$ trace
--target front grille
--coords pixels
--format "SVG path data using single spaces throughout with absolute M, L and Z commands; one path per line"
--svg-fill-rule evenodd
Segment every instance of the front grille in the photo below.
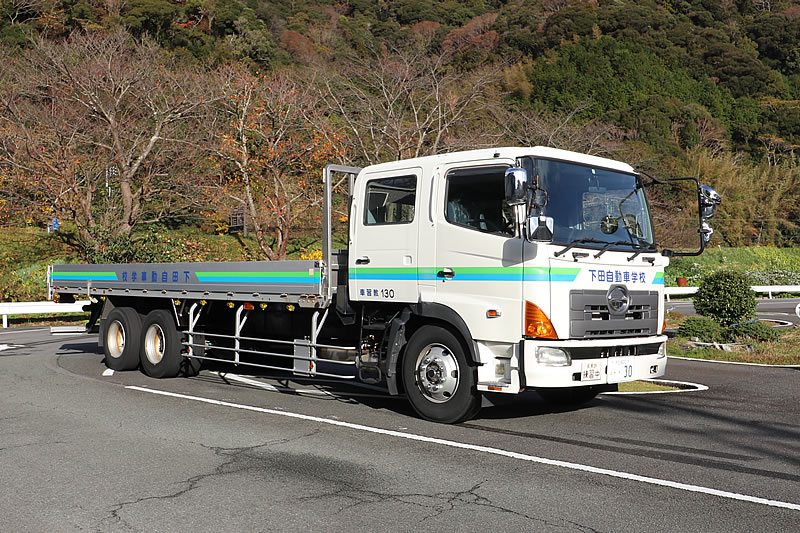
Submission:
M 650 344 L 623 346 L 607 346 L 599 347 L 595 346 L 583 347 L 571 347 L 567 349 L 571 358 L 574 360 L 633 356 L 657 354 L 661 345 L 660 343 L 648 343 Z
M 631 302 L 627 310 L 621 314 L 614 314 L 607 305 L 607 291 L 577 290 L 570 292 L 570 338 L 601 338 L 626 337 L 656 334 L 658 329 L 658 306 L 659 296 L 657 291 L 633 291 L 629 292 Z

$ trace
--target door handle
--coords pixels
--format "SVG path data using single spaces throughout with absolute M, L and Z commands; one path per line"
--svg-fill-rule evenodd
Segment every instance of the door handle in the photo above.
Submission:
M 355 262 L 357 266 L 358 265 L 365 265 L 370 263 L 370 258 L 366 256 L 362 256 L 362 257 L 357 258 Z
M 455 275 L 455 271 L 453 269 L 449 268 L 444 268 L 437 273 L 437 277 L 442 278 L 448 279 L 452 279 Z

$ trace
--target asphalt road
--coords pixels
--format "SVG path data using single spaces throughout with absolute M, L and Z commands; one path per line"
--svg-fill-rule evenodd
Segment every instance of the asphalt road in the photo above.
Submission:
M 553 410 L 533 392 L 520 395 L 509 405 L 484 409 L 476 420 L 457 426 L 435 425 L 414 417 L 403 399 L 389 398 L 375 390 L 328 383 L 302 383 L 243 376 L 243 369 L 227 368 L 224 373 L 205 371 L 193 379 L 153 380 L 136 371 L 108 375 L 91 336 L 51 337 L 46 329 L 0 330 L 0 531 L 409 531 L 790 531 L 800 524 L 800 370 L 787 368 L 767 368 L 670 359 L 666 378 L 703 384 L 709 390 L 655 395 L 603 395 L 581 409 Z

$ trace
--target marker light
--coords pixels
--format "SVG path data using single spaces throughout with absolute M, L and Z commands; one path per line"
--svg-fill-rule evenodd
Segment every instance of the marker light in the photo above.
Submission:
M 524 335 L 530 337 L 552 339 L 558 339 L 558 336 L 551 322 L 544 312 L 537 306 L 531 302 L 525 301 L 525 322 Z

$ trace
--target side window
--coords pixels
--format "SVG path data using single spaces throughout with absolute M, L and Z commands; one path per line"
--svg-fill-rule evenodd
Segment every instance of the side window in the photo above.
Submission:
M 417 180 L 416 176 L 402 176 L 396 177 L 371 180 L 367 185 L 366 200 L 365 225 L 370 225 L 411 223 L 414 218 Z
M 507 165 L 452 170 L 447 176 L 447 185 L 445 218 L 450 223 L 483 232 L 514 236 L 514 217 L 512 208 L 505 203 L 504 176 Z

